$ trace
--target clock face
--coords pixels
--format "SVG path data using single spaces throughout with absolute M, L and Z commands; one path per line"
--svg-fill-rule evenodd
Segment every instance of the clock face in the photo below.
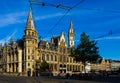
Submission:
M 70 37 L 70 40 L 73 40 L 73 37 Z

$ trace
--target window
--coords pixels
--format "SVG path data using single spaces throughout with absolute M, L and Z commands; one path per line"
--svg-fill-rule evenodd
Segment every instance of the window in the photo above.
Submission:
M 54 65 L 54 70 L 57 71 L 57 64 Z
M 70 65 L 70 72 L 72 69 L 72 65 Z
M 30 55 L 28 55 L 28 59 L 30 59 Z
M 53 55 L 51 55 L 51 61 L 53 61 Z
M 63 60 L 64 58 L 64 62 L 66 62 L 66 57 L 64 55 Z
M 34 49 L 32 49 L 32 54 L 34 54 Z
M 60 64 L 60 67 L 62 67 L 62 64 Z
M 32 56 L 32 59 L 34 59 L 34 56 Z
M 62 63 L 62 56 L 60 56 L 60 60 Z
M 70 58 L 70 64 L 72 62 L 72 58 Z
M 28 55 L 30 53 L 30 49 L 28 47 Z
M 30 32 L 28 32 L 28 35 L 30 35 Z
M 31 42 L 34 44 L 34 41 Z
M 49 55 L 47 53 L 46 58 L 46 60 L 49 61 Z
M 32 36 L 34 36 L 34 32 L 32 32 Z
M 30 66 L 30 63 L 28 63 L 28 66 Z
M 64 48 L 63 53 L 66 53 L 66 50 Z
M 56 54 L 54 58 L 55 60 L 56 62 L 57 60 Z
M 46 47 L 48 50 L 49 48 L 49 44 L 47 42 Z
M 34 65 L 32 65 L 32 68 L 34 68 Z
M 60 48 L 60 52 L 62 52 L 62 48 Z
M 69 62 L 69 57 L 67 57 L 67 62 Z
M 45 60 L 45 56 L 46 55 L 42 54 L 42 60 Z
M 30 43 L 29 39 L 28 42 L 29 43 Z

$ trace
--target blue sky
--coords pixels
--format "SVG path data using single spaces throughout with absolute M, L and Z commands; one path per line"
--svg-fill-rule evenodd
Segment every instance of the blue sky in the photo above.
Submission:
M 98 42 L 97 46 L 99 47 L 99 54 L 105 58 L 107 59 L 112 58 L 110 59 L 120 60 L 120 13 L 120 0 L 84 0 L 83 2 L 76 7 L 69 11 L 65 17 L 54 27 L 54 26 L 58 21 L 67 11 L 67 10 L 59 8 L 56 8 L 50 5 L 45 4 L 45 6 L 41 7 L 43 6 L 33 4 L 32 6 L 33 16 L 36 28 L 38 32 L 39 36 L 41 36 L 46 40 L 50 40 L 50 39 L 53 33 L 56 36 L 60 35 L 61 31 L 65 31 L 64 32 L 67 40 L 67 35 L 70 22 L 71 18 L 72 19 L 74 30 L 75 28 L 75 42 L 76 46 L 78 44 L 80 39 L 80 35 L 82 32 L 86 32 L 86 34 L 90 36 L 91 39 L 94 39 Z M 14 40 L 20 39 L 23 36 L 29 9 L 29 0 L 2 0 L 0 4 L 0 42 L 3 43 L 5 39 L 8 43 L 9 41 L 10 36 L 12 36 Z M 55 4 L 62 4 L 62 5 L 71 7 L 78 3 L 81 0 L 38 0 L 46 3 Z M 112 31 L 112 35 L 108 35 L 109 31 Z M 95 38 L 100 36 L 106 36 L 104 37 L 103 37 L 95 39 Z

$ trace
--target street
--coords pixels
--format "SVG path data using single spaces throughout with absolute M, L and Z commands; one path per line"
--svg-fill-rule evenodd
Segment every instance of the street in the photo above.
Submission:
M 68 79 L 58 79 L 54 78 L 50 77 L 52 78 L 46 77 L 26 77 L 20 76 L 22 77 L 14 76 L 10 76 L 0 75 L 0 83 L 120 83 L 120 76 L 119 75 L 117 76 L 108 76 L 110 77 L 100 76 L 92 77 L 92 79 L 86 80 L 82 80 Z

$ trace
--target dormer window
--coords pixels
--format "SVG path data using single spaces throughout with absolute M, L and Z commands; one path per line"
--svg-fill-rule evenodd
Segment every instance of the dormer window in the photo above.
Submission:
M 34 32 L 32 32 L 32 36 L 34 36 Z
M 46 43 L 46 48 L 49 49 L 49 45 L 50 44 Z

